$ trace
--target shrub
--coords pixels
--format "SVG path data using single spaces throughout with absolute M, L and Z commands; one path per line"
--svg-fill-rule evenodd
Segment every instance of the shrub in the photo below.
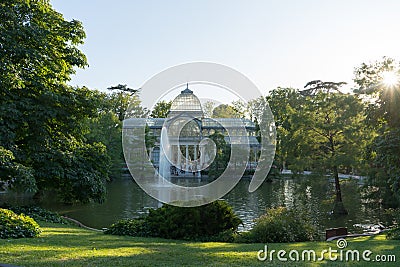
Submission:
M 186 208 L 167 205 L 164 206 L 155 210 L 151 210 L 146 220 L 148 224 L 150 232 L 154 236 L 173 239 L 185 239 L 198 240 L 213 237 L 227 230 L 237 231 L 237 229 L 241 221 L 234 213 L 232 208 L 225 201 L 216 201 L 203 206 Z
M 10 210 L 0 208 L 0 238 L 5 239 L 12 238 L 35 237 L 39 235 L 41 231 L 38 224 L 30 217 L 23 214 L 18 215 Z
M 111 225 L 108 229 L 103 232 L 106 234 L 119 235 L 138 236 L 143 237 L 150 236 L 149 233 L 148 228 L 147 226 L 144 218 L 140 218 L 138 219 L 124 219 L 117 222 Z
M 386 209 L 385 211 L 385 215 L 390 219 L 386 221 L 391 221 L 393 225 L 390 227 L 393 227 L 394 228 L 386 232 L 386 238 L 389 239 L 396 240 L 400 240 L 400 210 L 399 208 L 395 209 L 391 208 L 392 209 Z
M 148 216 L 140 219 L 122 220 L 114 224 L 105 231 L 106 234 L 159 237 L 171 239 L 202 240 L 200 241 L 233 241 L 234 235 L 241 221 L 234 213 L 231 207 L 225 201 L 217 201 L 203 206 L 186 208 L 167 205 L 154 210 L 150 210 Z
M 389 239 L 396 240 L 400 240 L 400 228 L 397 228 L 389 230 L 386 234 L 386 238 Z
M 11 210 L 17 214 L 21 214 L 22 213 L 32 218 L 37 221 L 42 221 L 56 223 L 66 223 L 66 222 L 61 216 L 56 213 L 47 210 L 36 206 L 12 206 L 5 204 L 7 205 L 3 205 L 3 209 L 4 208 Z
M 246 232 L 241 232 L 235 233 L 233 242 L 238 243 L 253 243 L 254 241 L 254 239 L 251 232 L 249 231 L 244 231 Z
M 250 232 L 250 238 L 255 242 L 267 243 L 270 242 L 297 242 L 314 240 L 317 235 L 317 230 L 310 222 L 305 215 L 293 210 L 289 210 L 284 207 L 274 208 L 268 209 L 266 213 L 256 220 L 256 223 L 254 227 Z
M 217 234 L 211 236 L 207 236 L 199 237 L 195 239 L 193 239 L 194 241 L 205 242 L 225 242 L 230 243 L 235 242 L 236 237 L 238 233 L 237 232 L 236 230 L 228 229 L 229 230 L 225 230 Z

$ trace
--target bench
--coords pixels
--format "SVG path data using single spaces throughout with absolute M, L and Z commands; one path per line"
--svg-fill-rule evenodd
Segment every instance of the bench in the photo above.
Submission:
M 340 228 L 335 228 L 327 229 L 326 232 L 326 240 L 327 240 L 332 237 L 339 236 L 343 236 L 348 235 L 348 232 L 346 227 L 338 227 Z

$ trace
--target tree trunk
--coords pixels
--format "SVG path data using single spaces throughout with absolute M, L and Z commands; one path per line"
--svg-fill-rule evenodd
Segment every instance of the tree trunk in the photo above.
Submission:
M 348 212 L 345 208 L 342 200 L 342 196 L 341 192 L 340 183 L 338 175 L 338 170 L 337 166 L 334 166 L 333 169 L 334 178 L 335 182 L 335 190 L 336 194 L 333 211 L 333 214 L 342 215 L 347 215 L 348 213 Z
M 334 178 L 335 182 L 335 189 L 336 197 L 335 201 L 340 202 L 342 202 L 342 197 L 341 192 L 340 183 L 338 175 L 338 170 L 337 166 L 334 166 L 333 169 Z

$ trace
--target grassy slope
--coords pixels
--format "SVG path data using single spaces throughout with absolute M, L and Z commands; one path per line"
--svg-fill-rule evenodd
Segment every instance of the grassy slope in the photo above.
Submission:
M 151 238 L 139 238 L 112 236 L 75 227 L 56 224 L 42 223 L 43 232 L 39 238 L 28 239 L 0 240 L 0 263 L 14 264 L 21 266 L 267 266 L 278 266 L 283 264 L 276 260 L 272 262 L 267 261 L 261 262 L 257 260 L 257 251 L 264 248 L 264 244 L 245 244 L 188 242 Z M 388 241 L 382 236 L 349 239 L 347 249 L 371 250 L 376 254 L 396 254 L 396 261 L 400 262 L 400 241 Z M 313 249 L 318 252 L 329 247 L 336 250 L 336 242 L 305 242 L 303 243 L 281 244 L 269 244 L 269 249 L 290 251 L 292 249 Z M 326 261 L 321 264 L 328 266 L 342 266 L 345 264 Z M 384 266 L 397 266 L 396 263 L 385 263 Z M 358 266 L 368 266 L 367 262 L 360 262 Z M 287 264 L 299 266 L 299 263 L 288 262 Z M 376 266 L 376 263 L 369 266 Z

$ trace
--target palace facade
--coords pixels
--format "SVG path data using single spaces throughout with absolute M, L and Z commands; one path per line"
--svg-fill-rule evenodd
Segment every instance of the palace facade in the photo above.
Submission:
M 173 101 L 169 112 L 167 118 L 150 118 L 146 119 L 147 124 L 149 131 L 149 135 L 153 137 L 154 141 L 154 145 L 150 148 L 150 158 L 155 168 L 160 172 L 168 172 L 167 176 L 190 177 L 201 177 L 201 170 L 206 170 L 213 158 L 208 152 L 211 143 L 206 141 L 210 136 L 217 132 L 222 134 L 226 143 L 231 146 L 243 141 L 248 142 L 250 149 L 250 155 L 247 163 L 246 170 L 254 170 L 257 165 L 257 159 L 261 146 L 256 137 L 256 127 L 255 123 L 247 119 L 241 118 L 205 118 L 201 103 L 197 96 L 187 86 Z M 168 136 L 168 138 L 162 138 L 162 136 Z

